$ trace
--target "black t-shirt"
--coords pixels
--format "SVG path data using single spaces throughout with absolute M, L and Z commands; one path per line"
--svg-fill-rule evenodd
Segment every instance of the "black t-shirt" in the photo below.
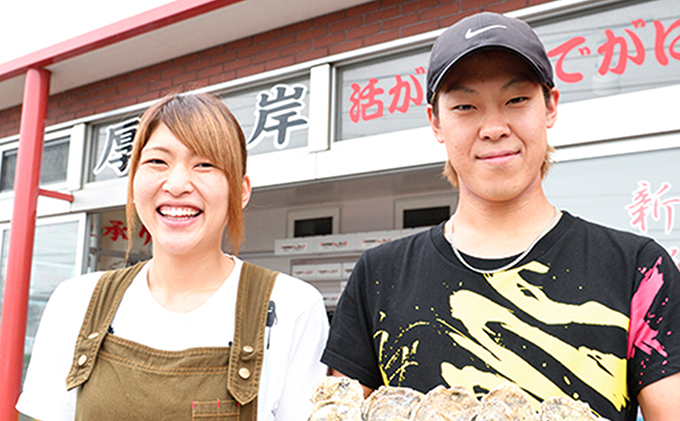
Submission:
M 381 385 L 403 386 L 426 392 L 440 384 L 466 386 L 480 396 L 502 382 L 513 381 L 526 391 L 535 407 L 549 396 L 565 395 L 588 402 L 598 415 L 614 421 L 635 420 L 637 408 L 636 395 L 642 387 L 680 370 L 680 272 L 666 251 L 651 239 L 589 223 L 564 212 L 560 222 L 512 269 L 486 276 L 468 270 L 457 260 L 443 234 L 443 225 L 366 251 L 359 260 L 335 311 L 327 347 L 322 362 L 376 390 Z M 464 256 L 469 263 L 480 269 L 498 268 L 513 259 L 487 260 Z

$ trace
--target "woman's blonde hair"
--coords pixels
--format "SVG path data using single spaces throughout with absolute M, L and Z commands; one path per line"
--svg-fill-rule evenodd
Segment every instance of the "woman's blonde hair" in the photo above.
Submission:
M 129 163 L 129 174 L 126 210 L 127 223 L 130 233 L 135 232 L 138 219 L 134 202 L 134 181 L 138 167 L 142 150 L 157 127 L 163 124 L 190 150 L 199 156 L 210 160 L 214 165 L 225 173 L 229 187 L 228 214 L 226 233 L 233 254 L 237 255 L 243 236 L 244 229 L 242 203 L 243 181 L 246 174 L 247 153 L 245 136 L 237 120 L 220 100 L 208 94 L 174 94 L 164 98 L 152 106 L 143 114 L 134 138 L 131 157 Z M 128 235 L 128 255 L 131 248 L 133 235 Z

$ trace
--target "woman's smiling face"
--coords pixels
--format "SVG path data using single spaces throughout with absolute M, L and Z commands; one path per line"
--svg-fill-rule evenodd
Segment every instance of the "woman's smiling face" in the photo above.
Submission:
M 221 247 L 223 232 L 228 220 L 229 187 L 226 174 L 207 159 L 199 156 L 184 145 L 164 124 L 160 124 L 152 133 L 142 151 L 137 171 L 133 182 L 135 207 L 140 219 L 153 238 L 154 254 L 161 253 L 184 255 L 195 253 L 202 253 Z

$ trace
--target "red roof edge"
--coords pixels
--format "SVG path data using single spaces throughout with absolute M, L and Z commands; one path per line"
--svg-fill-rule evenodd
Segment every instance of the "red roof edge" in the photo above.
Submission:
M 81 55 L 118 42 L 218 9 L 244 0 L 177 0 L 100 28 L 10 61 L 0 65 L 0 82 L 23 74 L 30 68 L 41 68 L 76 56 Z

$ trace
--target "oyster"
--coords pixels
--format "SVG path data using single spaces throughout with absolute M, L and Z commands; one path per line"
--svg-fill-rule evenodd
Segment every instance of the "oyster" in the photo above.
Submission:
M 563 396 L 558 397 L 552 397 L 545 400 L 541 403 L 539 411 L 539 417 L 540 421 L 585 421 L 604 420 L 593 415 L 588 404 L 583 402 L 574 400 L 569 397 Z
M 425 396 L 414 410 L 411 419 L 413 421 L 449 421 L 468 420 L 473 416 L 480 404 L 474 396 L 461 386 L 455 386 L 451 388 L 446 388 L 440 385 L 431 390 Z
M 467 390 L 461 386 L 446 387 L 438 385 L 426 395 L 409 388 L 384 386 L 373 392 L 367 399 L 363 399 L 363 389 L 358 381 L 347 378 L 329 377 L 319 383 L 312 397 L 315 407 L 308 421 L 608 421 L 597 417 L 586 403 L 565 396 L 549 398 L 542 402 L 538 413 L 531 407 L 530 398 L 518 385 L 506 383 L 494 388 L 479 401 Z
M 518 421 L 538 421 L 537 414 L 531 406 L 527 397 L 520 387 L 511 383 L 503 383 L 490 391 L 489 393 L 482 398 L 482 403 L 494 400 L 500 401 L 507 405 L 513 416 Z
M 326 400 L 316 404 L 308 421 L 362 421 L 362 414 L 360 406 L 351 401 L 332 401 Z
M 336 401 L 355 402 L 360 408 L 364 402 L 363 389 L 358 381 L 345 377 L 327 377 L 318 384 L 311 399 L 313 403 L 319 403 L 325 401 Z
M 477 421 L 477 416 L 480 410 L 481 406 L 480 406 L 457 413 L 453 414 L 449 414 L 441 413 L 438 416 L 437 420 L 446 421 Z
M 401 387 L 381 386 L 378 390 L 371 394 L 365 401 L 363 409 L 364 421 L 395 421 L 399 419 L 408 420 L 413 410 L 425 395 L 422 393 L 409 388 Z
M 487 399 L 482 402 L 481 407 L 474 420 L 477 421 L 519 421 L 511 407 L 503 401 L 499 399 Z

